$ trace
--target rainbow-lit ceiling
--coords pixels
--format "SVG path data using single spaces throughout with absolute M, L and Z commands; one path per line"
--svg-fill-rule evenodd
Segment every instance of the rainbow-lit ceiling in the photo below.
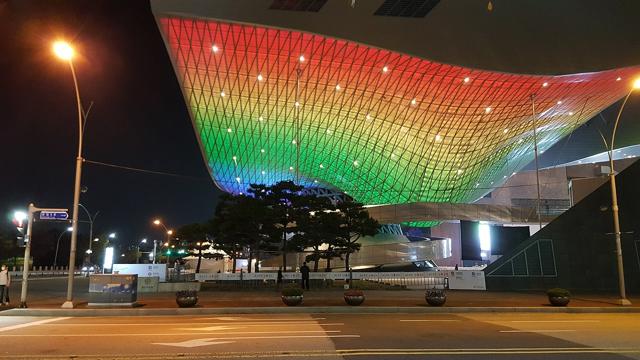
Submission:
M 270 184 L 283 180 L 294 180 L 306 186 L 340 190 L 367 204 L 424 202 L 471 202 L 497 186 L 532 160 L 534 142 L 531 94 L 535 94 L 535 120 L 539 150 L 543 151 L 625 94 L 629 88 L 632 76 L 640 73 L 637 67 L 592 73 L 561 76 L 531 76 L 482 71 L 439 63 L 353 42 L 302 32 L 217 21 L 175 17 L 161 17 L 160 25 L 197 132 L 201 148 L 215 182 L 226 192 L 241 193 L 252 183 Z

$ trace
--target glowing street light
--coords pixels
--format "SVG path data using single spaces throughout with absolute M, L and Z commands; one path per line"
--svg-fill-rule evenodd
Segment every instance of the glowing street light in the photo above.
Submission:
M 60 59 L 67 62 L 72 75 L 75 91 L 77 105 L 78 123 L 78 147 L 76 159 L 72 221 L 73 230 L 71 236 L 67 289 L 66 300 L 61 307 L 65 308 L 74 308 L 73 297 L 73 292 L 77 237 L 78 213 L 81 183 L 81 175 L 83 159 L 82 155 L 83 143 L 83 131 L 84 125 L 82 107 L 78 84 L 72 59 L 73 59 L 75 52 L 69 43 L 62 41 L 57 41 L 53 43 L 52 49 L 55 55 Z
M 612 208 L 614 227 L 618 276 L 620 298 L 617 302 L 621 305 L 631 305 L 631 302 L 627 299 L 626 294 L 623 265 L 623 260 L 621 244 L 621 235 L 618 212 L 618 205 L 613 156 L 615 137 L 621 115 L 629 97 L 630 97 L 634 90 L 640 90 L 640 76 L 632 84 L 632 86 L 624 100 L 616 118 L 609 147 L 610 173 L 609 172 L 612 200 Z
M 116 233 L 111 233 L 107 236 L 111 239 L 115 239 L 116 237 Z
M 74 51 L 70 44 L 64 41 L 57 41 L 55 42 L 54 42 L 52 47 L 54 52 L 56 56 L 62 60 L 66 61 L 70 61 L 73 57 L 74 55 Z

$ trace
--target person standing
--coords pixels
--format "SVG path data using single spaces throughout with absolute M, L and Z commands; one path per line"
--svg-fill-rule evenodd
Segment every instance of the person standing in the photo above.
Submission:
M 310 289 L 309 282 L 309 277 L 310 269 L 304 261 L 303 264 L 300 268 L 300 270 L 302 281 L 302 288 L 308 290 Z
M 3 264 L 0 270 L 0 299 L 2 305 L 9 305 L 9 289 L 11 281 L 11 277 L 9 272 L 7 266 Z

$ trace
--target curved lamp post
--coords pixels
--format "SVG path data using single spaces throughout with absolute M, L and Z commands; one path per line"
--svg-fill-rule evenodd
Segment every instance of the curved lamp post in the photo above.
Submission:
M 170 246 L 171 237 L 173 233 L 173 230 L 167 228 L 160 219 L 154 219 L 153 224 L 157 226 L 161 226 L 165 231 L 167 237 L 166 244 L 165 244 L 170 252 L 169 244 Z M 167 264 L 169 264 L 170 260 L 170 256 L 171 255 L 167 254 Z
M 72 229 L 69 262 L 69 274 L 68 279 L 66 301 L 62 304 L 62 308 L 74 308 L 73 297 L 73 286 L 75 267 L 78 223 L 78 212 L 80 192 L 81 174 L 83 158 L 82 157 L 83 135 L 83 121 L 81 100 L 75 70 L 73 64 L 73 59 L 75 52 L 68 42 L 61 41 L 56 41 L 53 45 L 53 51 L 58 58 L 68 63 L 73 79 L 76 97 L 78 118 L 78 146 L 76 160 L 74 191 L 72 221 Z
M 640 78 L 635 80 L 629 92 L 625 98 L 615 120 L 613 131 L 609 148 L 610 174 L 609 172 L 612 200 L 612 208 L 614 227 L 614 231 L 616 246 L 616 252 L 618 276 L 618 281 L 620 296 L 618 303 L 621 305 L 631 305 L 631 302 L 627 299 L 624 275 L 623 260 L 621 244 L 621 235 L 618 210 L 617 192 L 614 167 L 613 154 L 615 138 L 620 118 L 626 104 L 633 91 L 640 89 Z

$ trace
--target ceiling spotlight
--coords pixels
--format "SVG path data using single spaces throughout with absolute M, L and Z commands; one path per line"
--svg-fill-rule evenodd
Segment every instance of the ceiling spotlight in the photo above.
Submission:
M 262 81 L 263 80 L 263 76 L 260 74 L 258 74 L 257 79 L 258 81 Z
M 493 110 L 492 109 L 491 107 L 486 107 L 484 111 L 486 112 L 484 113 L 489 113 Z
M 215 54 L 216 53 L 219 51 L 219 48 L 215 45 L 212 46 L 212 50 Z
M 563 102 L 561 101 L 557 101 L 557 105 L 561 105 Z
M 417 100 L 415 98 L 411 100 L 411 105 L 414 106 L 417 104 Z
M 300 62 L 304 62 L 305 60 L 305 59 L 304 55 L 300 55 L 299 60 Z
M 542 87 L 547 87 L 549 85 L 548 82 L 544 82 L 542 85 Z
M 227 130 L 228 133 L 231 133 L 232 131 L 231 127 L 230 129 L 229 127 Z
M 335 87 L 336 91 L 337 91 L 341 90 L 341 87 L 338 83 Z
M 385 73 L 389 71 L 387 70 L 389 70 L 387 66 L 384 66 L 382 69 L 382 71 Z
M 470 78 L 468 77 L 466 77 L 463 79 L 464 83 L 468 83 L 470 80 Z
M 436 142 L 440 142 L 442 140 L 442 136 L 438 134 L 436 135 L 435 136 L 435 140 Z
M 616 81 L 620 81 L 623 79 L 621 77 L 617 77 L 616 80 Z

